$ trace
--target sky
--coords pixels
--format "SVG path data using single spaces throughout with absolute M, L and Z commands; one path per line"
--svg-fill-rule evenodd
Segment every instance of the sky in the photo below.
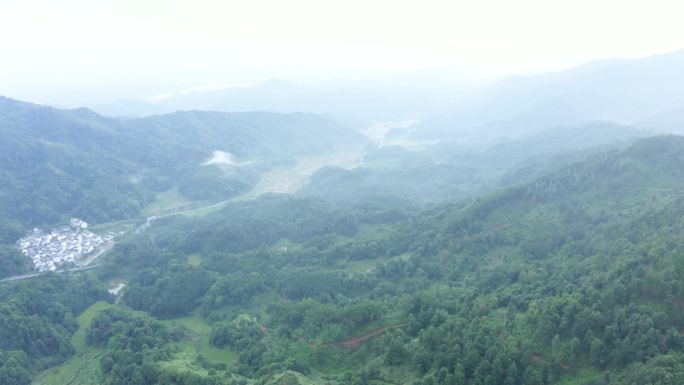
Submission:
M 59 105 L 89 104 L 125 98 L 141 98 L 201 87 L 210 88 L 254 84 L 274 77 L 300 83 L 345 78 L 358 79 L 433 71 L 466 78 L 481 79 L 559 70 L 597 59 L 640 57 L 684 48 L 684 6 L 675 0 L 467 0 L 415 0 L 241 0 L 0 0 L 0 95 Z

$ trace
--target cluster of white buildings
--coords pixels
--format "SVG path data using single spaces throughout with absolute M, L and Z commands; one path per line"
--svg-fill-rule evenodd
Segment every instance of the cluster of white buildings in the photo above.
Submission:
M 68 263 L 75 263 L 83 259 L 85 255 L 95 250 L 97 246 L 111 240 L 111 236 L 101 237 L 87 230 L 88 226 L 86 222 L 76 218 L 71 218 L 70 226 L 54 229 L 49 233 L 36 229 L 25 237 L 16 242 L 23 254 L 30 258 L 33 262 L 35 269 L 41 272 L 46 271 L 53 271 L 63 264 Z

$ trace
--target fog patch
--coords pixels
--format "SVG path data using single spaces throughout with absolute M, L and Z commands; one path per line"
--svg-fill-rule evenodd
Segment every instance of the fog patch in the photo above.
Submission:
M 208 166 L 215 165 L 219 167 L 226 168 L 238 167 L 249 164 L 251 162 L 238 162 L 233 154 L 225 151 L 214 150 L 211 157 L 201 164 L 203 166 Z
M 370 140 L 379 145 L 383 145 L 385 143 L 387 135 L 392 131 L 397 129 L 404 130 L 408 130 L 411 126 L 415 125 L 418 121 L 404 120 L 405 121 L 387 122 L 379 122 L 362 130 L 361 129 L 361 133 L 368 137 Z

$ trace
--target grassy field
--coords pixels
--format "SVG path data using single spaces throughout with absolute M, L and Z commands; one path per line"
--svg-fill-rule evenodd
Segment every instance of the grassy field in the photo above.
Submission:
M 171 215 L 175 213 L 190 217 L 202 216 L 219 209 L 232 202 L 251 200 L 267 193 L 293 193 L 303 186 L 311 175 L 322 167 L 331 166 L 351 168 L 360 164 L 363 153 L 361 147 L 342 151 L 298 158 L 294 166 L 279 167 L 261 174 L 260 180 L 252 190 L 235 198 L 212 204 L 208 202 L 190 200 L 179 192 L 177 187 L 158 193 L 155 200 L 144 209 L 141 216 L 137 218 L 110 222 L 95 225 L 90 228 L 97 233 L 113 232 L 118 233 L 127 233 L 136 228 L 136 223 L 144 222 L 145 217 Z
M 198 267 L 202 264 L 202 260 L 203 260 L 202 256 L 198 254 L 191 254 L 187 256 L 187 263 L 192 266 L 194 267 Z
M 147 207 L 144 211 L 147 216 L 158 215 L 174 211 L 186 207 L 192 203 L 192 201 L 178 192 L 178 188 L 174 187 L 166 191 L 156 194 L 156 200 Z
M 583 369 L 573 374 L 567 373 L 561 376 L 561 378 L 556 381 L 556 385 L 582 385 L 593 382 L 600 383 L 604 378 L 606 372 L 590 369 Z
M 86 346 L 86 332 L 94 317 L 100 312 L 106 309 L 115 306 L 103 301 L 94 304 L 84 311 L 77 319 L 80 328 L 75 332 L 71 339 L 72 343 L 77 350 L 74 356 L 61 365 L 48 369 L 37 376 L 33 383 L 35 385 L 99 385 L 100 372 L 99 359 L 101 353 L 101 349 Z
M 295 166 L 284 169 L 276 169 L 263 174 L 260 181 L 253 191 L 240 197 L 239 200 L 248 200 L 253 199 L 265 193 L 293 193 L 303 186 L 311 175 L 323 167 L 330 166 L 349 168 L 359 165 L 362 155 L 361 150 L 349 150 L 342 152 L 325 154 L 299 158 Z
M 110 232 L 117 233 L 124 232 L 128 232 L 135 228 L 136 219 L 126 219 L 128 220 L 123 220 L 97 224 L 90 226 L 89 225 L 89 229 L 98 234 L 102 234 Z
M 193 217 L 202 216 L 219 209 L 229 203 L 237 201 L 245 201 L 255 199 L 264 194 L 269 193 L 291 193 L 295 192 L 304 185 L 312 174 L 321 168 L 327 166 L 333 166 L 346 168 L 350 168 L 358 165 L 362 157 L 362 153 L 361 149 L 352 149 L 345 151 L 306 157 L 301 157 L 297 159 L 297 163 L 293 166 L 277 168 L 262 174 L 260 180 L 254 188 L 247 193 L 230 200 L 198 210 L 190 210 L 181 214 Z
M 86 332 L 94 317 L 103 310 L 117 306 L 101 301 L 94 304 L 84 311 L 77 319 L 79 327 L 70 340 L 76 349 L 75 355 L 62 364 L 38 374 L 32 385 L 99 385 L 101 379 L 100 364 L 99 360 L 102 353 L 102 349 L 86 346 Z M 199 354 L 212 363 L 223 363 L 230 367 L 236 360 L 236 353 L 226 349 L 220 349 L 210 346 L 208 342 L 211 326 L 204 322 L 198 314 L 186 317 L 162 321 L 170 327 L 183 326 L 188 332 L 187 336 L 178 343 L 178 350 L 171 360 L 158 363 L 163 367 L 178 370 L 190 370 L 206 375 L 207 371 L 198 364 L 197 359 Z
M 195 314 L 190 316 L 169 320 L 162 321 L 170 327 L 175 327 L 179 326 L 183 327 L 188 331 L 188 335 L 178 344 L 179 350 L 170 361 L 159 362 L 163 368 L 168 368 L 182 371 L 187 370 L 194 371 L 206 375 L 207 371 L 198 364 L 197 359 L 198 355 L 202 355 L 205 359 L 211 363 L 223 363 L 229 366 L 235 363 L 237 354 L 228 349 L 219 349 L 209 345 L 209 335 L 211 331 L 211 326 L 204 321 L 200 316 Z

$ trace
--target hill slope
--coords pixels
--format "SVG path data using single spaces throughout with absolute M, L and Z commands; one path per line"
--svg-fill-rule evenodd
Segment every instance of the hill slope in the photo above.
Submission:
M 106 118 L 86 109 L 62 110 L 1 98 L 0 103 L 0 180 L 0 196 L 3 202 L 0 213 L 5 219 L 25 225 L 50 224 L 72 214 L 94 222 L 100 222 L 132 217 L 151 201 L 155 193 L 176 186 L 183 195 L 196 200 L 226 198 L 246 191 L 256 183 L 259 172 L 278 164 L 294 162 L 294 157 L 329 151 L 339 145 L 358 145 L 366 142 L 363 136 L 318 116 L 309 114 L 237 113 L 233 114 L 193 111 L 128 120 Z
M 531 181 L 547 173 L 612 147 L 622 146 L 648 134 L 634 127 L 607 122 L 594 122 L 576 127 L 558 127 L 519 139 L 505 141 L 480 149 L 468 149 L 452 143 L 438 144 L 421 151 L 410 151 L 397 147 L 387 147 L 367 152 L 361 165 L 351 170 L 330 167 L 319 170 L 299 192 L 303 195 L 316 195 L 338 202 L 351 202 L 365 199 L 370 196 L 393 196 L 423 202 L 455 202 L 468 198 L 476 197 L 487 192 Z
M 439 206 L 419 215 L 379 216 L 375 205 L 360 206 L 351 215 L 319 201 L 288 198 L 264 198 L 245 205 L 235 204 L 206 218 L 169 220 L 117 247 L 112 257 L 111 275 L 134 271 L 122 301 L 130 306 L 164 318 L 191 315 L 211 329 L 209 344 L 238 353 L 237 361 L 225 367 L 218 362 L 205 364 L 215 369 L 207 380 L 235 374 L 264 381 L 288 370 L 324 377 L 327 383 L 383 381 L 387 383 L 464 384 L 504 383 L 515 385 L 572 384 L 678 383 L 684 380 L 684 340 L 679 332 L 684 324 L 681 307 L 684 296 L 684 264 L 680 238 L 684 228 L 684 137 L 656 137 L 641 140 L 625 148 L 602 153 L 527 183 L 462 206 Z M 202 370 L 186 366 L 183 370 L 202 376 Z

